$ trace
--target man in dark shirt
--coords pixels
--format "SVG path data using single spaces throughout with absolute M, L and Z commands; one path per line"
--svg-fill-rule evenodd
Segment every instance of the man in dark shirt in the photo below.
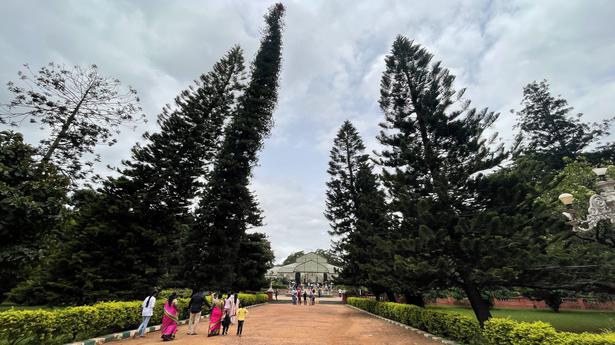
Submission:
M 205 296 L 207 294 L 202 291 L 193 294 L 189 302 L 188 307 L 190 313 L 189 322 L 188 335 L 197 335 L 196 331 L 198 323 L 199 323 L 203 307 L 203 306 L 207 306 L 209 310 L 211 307 Z

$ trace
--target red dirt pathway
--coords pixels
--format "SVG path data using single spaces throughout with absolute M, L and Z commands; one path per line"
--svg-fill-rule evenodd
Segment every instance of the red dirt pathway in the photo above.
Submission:
M 203 345 L 234 344 L 257 345 L 305 344 L 310 345 L 314 344 L 343 345 L 435 345 L 440 343 L 427 339 L 420 335 L 342 305 L 331 305 L 300 306 L 288 304 L 270 304 L 249 309 L 242 337 L 235 336 L 236 326 L 231 327 L 227 336 L 206 337 L 208 320 L 202 319 L 198 329 L 199 335 L 191 336 L 186 334 L 187 326 L 180 327 L 175 340 L 163 344 L 176 345 Z M 147 334 L 145 338 L 117 342 L 118 345 L 137 345 L 162 344 L 159 331 Z

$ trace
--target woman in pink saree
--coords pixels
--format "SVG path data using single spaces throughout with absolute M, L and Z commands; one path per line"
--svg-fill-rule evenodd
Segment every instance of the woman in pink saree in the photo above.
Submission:
M 162 336 L 163 341 L 169 341 L 174 339 L 177 331 L 179 312 L 177 305 L 177 295 L 174 293 L 170 295 L 167 301 L 164 305 L 164 312 L 162 322 L 161 330 Z
M 209 323 L 208 337 L 211 336 L 215 336 L 220 334 L 221 323 L 223 314 L 221 303 L 217 303 L 219 304 L 215 304 L 210 314 Z

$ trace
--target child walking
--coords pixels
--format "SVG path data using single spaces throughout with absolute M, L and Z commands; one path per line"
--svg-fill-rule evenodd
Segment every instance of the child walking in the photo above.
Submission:
M 222 322 L 223 329 L 222 331 L 222 335 L 226 335 L 228 334 L 228 330 L 230 326 L 231 322 L 231 318 L 229 314 L 230 313 L 225 313 L 225 315 Z
M 238 322 L 237 335 L 241 337 L 244 323 L 246 317 L 248 313 L 248 311 L 245 307 L 241 306 L 237 311 L 237 318 Z

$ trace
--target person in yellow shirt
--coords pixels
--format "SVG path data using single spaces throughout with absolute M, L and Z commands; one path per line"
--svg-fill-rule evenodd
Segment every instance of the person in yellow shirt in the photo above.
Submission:
M 241 337 L 243 328 L 243 325 L 246 317 L 248 313 L 248 310 L 244 307 L 242 306 L 237 310 L 236 315 L 238 321 L 237 334 L 237 335 Z

